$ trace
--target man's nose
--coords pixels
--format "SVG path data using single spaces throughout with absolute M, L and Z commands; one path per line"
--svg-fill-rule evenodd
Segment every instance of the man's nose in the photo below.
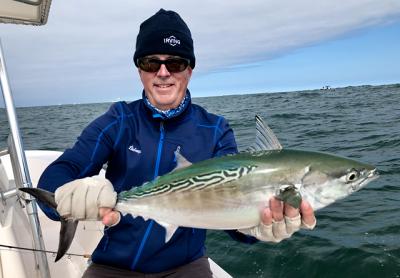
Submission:
M 170 76 L 170 72 L 169 72 L 164 64 L 161 64 L 160 68 L 157 73 L 157 76 L 161 77 L 165 77 Z

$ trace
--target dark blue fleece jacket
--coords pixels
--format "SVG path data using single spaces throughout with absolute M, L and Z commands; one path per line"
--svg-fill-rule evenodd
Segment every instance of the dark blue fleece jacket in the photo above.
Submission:
M 38 187 L 54 192 L 60 186 L 75 179 L 96 175 L 107 162 L 106 178 L 111 181 L 116 191 L 120 192 L 154 179 L 171 171 L 176 165 L 174 153 L 178 146 L 182 155 L 193 163 L 214 157 L 238 152 L 233 133 L 224 118 L 207 112 L 205 109 L 188 101 L 182 111 L 170 119 L 162 119 L 157 112 L 146 105 L 143 99 L 130 103 L 120 102 L 112 105 L 109 110 L 86 127 L 73 147 L 67 150 L 45 170 L 40 179 Z M 165 243 L 165 229 L 152 220 L 145 221 L 140 217 L 133 218 L 130 214 L 122 217 L 120 223 L 105 230 L 103 237 L 92 255 L 92 262 L 148 273 L 164 271 L 190 262 L 204 255 L 206 231 L 201 229 L 179 228 L 169 242 Z M 231 236 L 240 241 L 252 243 L 254 239 L 234 231 L 227 231 Z M 41 204 L 41 207 L 48 217 L 54 220 L 60 220 L 57 212 Z

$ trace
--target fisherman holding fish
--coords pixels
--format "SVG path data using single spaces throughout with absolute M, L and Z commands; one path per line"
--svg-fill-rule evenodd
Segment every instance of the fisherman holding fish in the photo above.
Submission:
M 117 201 L 117 192 L 125 191 L 170 172 L 176 168 L 180 155 L 192 163 L 238 152 L 232 129 L 223 117 L 208 113 L 204 108 L 191 103 L 191 95 L 187 87 L 196 63 L 191 33 L 187 25 L 177 13 L 162 9 L 141 24 L 136 43 L 136 49 L 133 59 L 144 87 L 142 99 L 130 103 L 120 102 L 113 104 L 109 110 L 86 127 L 73 147 L 67 150 L 44 171 L 38 187 L 55 193 L 56 210 L 39 202 L 46 215 L 52 219 L 101 220 L 106 226 L 103 237 L 91 257 L 92 262 L 83 277 L 144 277 L 144 273 L 152 273 L 156 277 L 212 277 L 204 246 L 207 230 L 180 226 L 165 243 L 166 230 L 156 221 L 121 213 L 113 209 Z M 316 223 L 314 212 L 309 203 L 303 200 L 298 209 L 272 197 L 260 211 L 260 225 L 247 229 L 226 231 L 233 239 L 247 243 L 253 243 L 258 241 L 277 242 L 289 237 L 302 227 L 312 229 Z M 97 177 L 104 164 L 107 164 L 106 178 Z

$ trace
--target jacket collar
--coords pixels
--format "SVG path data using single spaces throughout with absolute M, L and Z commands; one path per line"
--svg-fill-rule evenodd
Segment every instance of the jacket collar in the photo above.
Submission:
M 146 96 L 144 91 L 143 89 L 142 95 L 142 99 L 144 103 L 146 108 L 148 108 L 151 112 L 153 118 L 157 118 L 163 120 L 168 120 L 179 116 L 184 113 L 183 112 L 187 110 L 191 103 L 191 96 L 189 90 L 186 91 L 186 95 L 185 96 L 181 102 L 176 108 L 167 110 L 164 111 L 159 109 L 152 105 Z

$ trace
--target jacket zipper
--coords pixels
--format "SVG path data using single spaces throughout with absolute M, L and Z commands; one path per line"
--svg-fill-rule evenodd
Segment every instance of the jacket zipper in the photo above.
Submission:
M 154 177 L 153 175 L 153 180 L 157 178 L 158 176 L 160 163 L 163 146 L 165 134 L 164 126 L 164 122 L 162 120 L 160 123 L 160 137 L 158 146 L 157 157 L 155 168 Z
M 164 123 L 162 120 L 160 123 L 160 136 L 159 140 L 157 153 L 157 157 L 153 179 L 156 179 L 158 176 L 161 157 L 164 142 L 165 132 L 164 127 Z M 144 248 L 144 246 L 149 236 L 154 223 L 154 222 L 155 221 L 151 220 L 148 226 L 139 246 L 139 248 L 130 269 L 134 270 L 135 269 L 141 255 Z

